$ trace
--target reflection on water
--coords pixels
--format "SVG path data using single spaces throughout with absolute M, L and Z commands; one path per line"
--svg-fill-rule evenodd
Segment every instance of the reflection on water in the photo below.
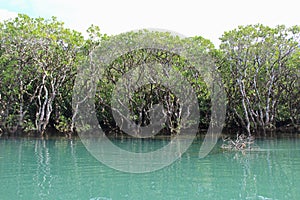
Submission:
M 53 176 L 52 178 L 50 163 L 51 159 L 51 155 L 49 153 L 49 149 L 46 144 L 46 140 L 40 140 L 42 141 L 37 141 L 35 142 L 34 155 L 36 162 L 36 168 L 35 173 L 33 176 L 33 181 L 37 183 L 37 187 L 34 188 L 39 195 L 40 199 L 48 196 L 52 186 L 52 182 Z
M 94 200 L 125 199 L 256 199 L 300 199 L 300 194 L 298 190 L 300 186 L 300 141 L 296 139 L 262 140 L 258 141 L 261 151 L 244 153 L 240 152 L 222 152 L 217 148 L 204 159 L 198 159 L 198 152 L 202 141 L 195 141 L 185 154 L 173 164 L 156 172 L 141 174 L 133 174 L 120 172 L 109 168 L 99 162 L 89 153 L 78 139 L 69 140 L 65 139 L 50 140 L 8 139 L 10 140 L 0 139 L 0 178 L 1 182 L 0 193 L 0 199 L 90 199 Z M 145 151 L 147 146 L 153 149 L 167 143 L 167 141 L 154 140 L 147 144 L 146 139 L 142 142 L 137 140 L 113 141 L 121 146 L 133 145 L 133 149 L 141 149 Z

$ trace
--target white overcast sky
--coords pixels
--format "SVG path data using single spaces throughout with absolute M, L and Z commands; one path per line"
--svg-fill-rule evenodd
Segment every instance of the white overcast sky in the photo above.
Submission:
M 239 25 L 244 25 L 260 23 L 271 26 L 275 26 L 279 24 L 284 24 L 288 26 L 299 25 L 300 21 L 300 0 L 286 0 L 282 1 L 274 0 L 201 0 L 196 1 L 188 0 L 149 0 L 145 1 L 139 0 L 58 0 L 0 0 L 0 20 L 15 16 L 15 13 L 24 13 L 32 17 L 41 17 L 48 18 L 52 16 L 57 16 L 59 20 L 65 22 L 67 27 L 83 32 L 92 24 L 98 25 L 102 33 L 113 34 L 117 34 L 132 30 L 146 28 L 154 28 L 165 29 L 179 33 L 188 36 L 200 35 L 210 40 L 217 45 L 219 44 L 218 39 L 224 32 L 235 28 Z

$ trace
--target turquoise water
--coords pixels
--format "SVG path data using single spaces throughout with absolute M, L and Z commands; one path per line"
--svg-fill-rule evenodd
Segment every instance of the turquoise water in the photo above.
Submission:
M 171 165 L 155 172 L 140 174 L 123 173 L 110 168 L 97 161 L 86 149 L 79 139 L 51 139 L 47 140 L 35 139 L 0 139 L 0 200 L 13 199 L 86 199 L 90 200 L 149 199 L 280 199 L 300 199 L 300 139 L 270 139 L 256 141 L 262 150 L 249 153 L 233 152 L 222 152 L 217 148 L 203 159 L 198 159 L 198 152 L 201 144 L 200 140 L 195 141 L 185 154 Z M 114 141 L 122 146 L 149 143 L 152 148 L 161 146 L 167 141 L 157 140 L 145 141 L 141 143 L 137 140 Z

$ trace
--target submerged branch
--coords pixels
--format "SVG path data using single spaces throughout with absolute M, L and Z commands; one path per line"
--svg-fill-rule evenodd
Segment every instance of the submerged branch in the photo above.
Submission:
M 244 134 L 240 134 L 239 136 L 238 133 L 235 140 L 234 138 L 234 140 L 229 137 L 225 138 L 223 138 L 223 143 L 221 147 L 222 149 L 229 150 L 250 150 L 256 149 L 260 148 L 256 145 L 254 143 L 255 138 L 252 136 L 248 136 L 248 137 Z

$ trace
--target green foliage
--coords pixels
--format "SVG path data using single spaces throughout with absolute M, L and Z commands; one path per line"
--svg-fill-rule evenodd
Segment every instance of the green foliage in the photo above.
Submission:
M 150 33 L 146 30 L 138 32 L 130 32 L 116 36 L 112 36 L 107 39 L 110 48 L 114 42 L 123 41 L 134 46 L 139 46 L 133 38 L 140 36 L 154 37 L 155 44 L 154 49 L 150 46 L 154 44 L 149 44 L 150 48 L 142 48 L 129 51 L 125 54 L 118 55 L 108 66 L 102 67 L 106 69 L 101 71 L 101 78 L 99 81 L 96 94 L 96 107 L 98 119 L 103 126 L 110 130 L 115 131 L 117 128 L 112 115 L 111 100 L 113 92 L 117 83 L 124 76 L 129 73 L 133 76 L 148 76 L 147 73 L 141 74 L 134 70 L 143 65 L 158 63 L 165 67 L 165 77 L 169 77 L 169 67 L 181 74 L 192 86 L 196 92 L 198 96 L 201 118 L 200 124 L 202 128 L 207 128 L 210 120 L 210 96 L 206 85 L 202 78 L 203 74 L 196 69 L 194 63 L 190 63 L 185 57 L 172 52 L 164 50 L 164 42 L 168 41 L 169 49 L 175 49 L 182 46 L 187 46 L 192 44 L 198 48 L 193 50 L 198 53 L 201 52 L 202 56 L 208 55 L 213 50 L 213 46 L 211 42 L 201 37 L 197 37 L 188 39 L 181 39 L 168 33 L 154 32 Z M 168 114 L 164 132 L 168 134 L 177 128 L 181 117 L 179 111 L 179 105 L 175 94 L 167 88 L 163 86 L 163 81 L 146 85 L 140 88 L 132 94 L 128 107 L 131 115 L 127 118 L 132 120 L 138 125 L 145 126 L 149 124 L 150 120 L 150 111 L 154 105 L 161 103 Z M 107 48 L 105 42 L 100 45 L 104 46 L 95 52 L 95 57 L 100 56 Z M 126 82 L 124 82 L 122 87 L 127 88 Z M 123 48 L 118 44 L 117 48 Z M 170 81 L 166 78 L 165 82 Z M 101 66 L 96 63 L 95 66 Z M 160 46 L 161 44 L 161 48 L 156 48 Z
M 74 132 L 74 118 L 76 114 L 76 108 L 72 108 L 72 98 L 75 75 L 78 69 L 84 70 L 88 59 L 97 47 L 103 47 L 95 55 L 104 53 L 108 50 L 107 44 L 114 44 L 118 46 L 118 41 L 124 41 L 132 46 L 139 46 L 133 38 L 140 35 L 151 37 L 157 42 L 155 48 L 150 48 L 128 50 L 126 54 L 119 55 L 117 51 L 112 53 L 117 57 L 107 66 L 101 70 L 102 76 L 97 85 L 95 104 L 98 118 L 104 128 L 115 131 L 116 125 L 112 115 L 111 100 L 116 84 L 126 73 L 134 71 L 134 68 L 146 63 L 159 63 L 163 66 L 169 66 L 175 71 L 179 73 L 191 84 L 197 95 L 200 111 L 200 128 L 207 128 L 210 121 L 211 94 L 204 80 L 211 81 L 211 77 L 207 76 L 205 69 L 200 72 L 196 69 L 200 65 L 175 52 L 177 47 L 186 47 L 188 55 L 201 56 L 201 59 L 213 58 L 222 77 L 227 96 L 227 114 L 226 123 L 227 127 L 244 127 L 250 134 L 250 129 L 254 130 L 275 128 L 281 124 L 290 124 L 296 127 L 300 127 L 300 64 L 300 47 L 299 43 L 300 33 L 300 27 L 296 26 L 288 28 L 282 25 L 273 28 L 259 24 L 246 26 L 240 26 L 236 29 L 225 32 L 221 38 L 220 49 L 216 49 L 210 41 L 200 36 L 182 39 L 169 33 L 155 32 L 144 30 L 137 32 L 130 32 L 114 36 L 110 36 L 101 33 L 99 26 L 91 25 L 87 30 L 89 37 L 85 39 L 81 33 L 64 27 L 64 23 L 59 21 L 54 16 L 50 19 L 34 18 L 21 14 L 14 19 L 0 23 L 0 130 L 11 134 L 34 130 L 42 134 L 51 126 L 62 132 Z M 163 102 L 164 109 L 168 111 L 168 120 L 164 127 L 168 134 L 178 127 L 180 120 L 176 95 L 159 83 L 142 86 L 132 94 L 129 106 L 132 120 L 143 126 L 148 124 L 150 119 L 150 111 L 156 103 Z M 174 52 L 164 50 L 165 41 Z
M 283 25 L 272 28 L 258 24 L 257 25 L 239 26 L 238 28 L 224 33 L 221 40 L 219 59 L 219 68 L 223 75 L 223 79 L 225 83 L 228 98 L 228 115 L 231 116 L 231 120 L 235 120 L 239 126 L 244 126 L 249 133 L 250 128 L 265 130 L 271 128 L 275 128 L 277 122 L 276 119 L 280 119 L 284 121 L 288 120 L 288 115 L 283 117 L 286 113 L 287 105 L 281 101 L 291 94 L 291 90 L 299 94 L 299 87 L 292 83 L 299 82 L 299 77 L 294 76 L 295 72 L 299 69 L 299 65 L 295 66 L 296 61 L 292 61 L 299 49 L 299 42 L 300 30 L 298 26 L 287 28 Z M 289 92 L 286 87 L 292 87 Z M 299 103 L 299 96 L 295 101 Z
M 66 109 L 71 110 L 70 104 L 72 84 L 77 67 L 88 53 L 87 49 L 91 47 L 93 43 L 87 42 L 79 32 L 64 27 L 64 23 L 60 22 L 54 17 L 48 20 L 41 18 L 31 18 L 26 15 L 19 14 L 17 18 L 3 22 L 0 26 L 0 35 L 2 43 L 0 47 L 1 97 L 0 109 L 2 124 L 10 125 L 1 128 L 5 130 L 26 130 L 34 128 L 40 132 L 44 132 L 50 121 L 56 121 L 64 116 Z M 52 114 L 54 103 L 59 99 L 60 106 L 55 106 L 56 115 Z M 14 124 L 8 122 L 12 121 L 12 115 L 15 122 Z M 26 124 L 24 119 L 30 119 Z M 96 42 L 96 36 L 92 39 Z M 97 34 L 97 30 L 93 32 Z

